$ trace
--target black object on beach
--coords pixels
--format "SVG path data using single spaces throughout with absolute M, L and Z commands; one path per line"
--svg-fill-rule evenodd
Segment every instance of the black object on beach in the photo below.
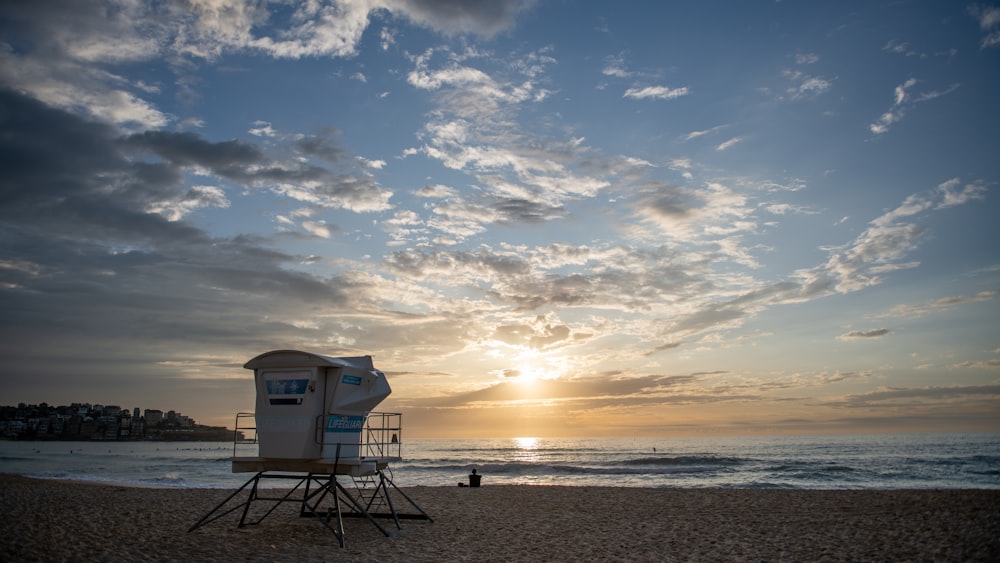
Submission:
M 477 474 L 477 469 L 473 468 L 471 473 L 469 476 L 469 487 L 480 487 L 481 475 Z

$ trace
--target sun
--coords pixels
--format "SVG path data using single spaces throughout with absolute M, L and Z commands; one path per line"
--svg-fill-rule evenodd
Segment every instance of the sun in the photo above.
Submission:
M 517 374 L 516 381 L 523 383 L 532 383 L 545 378 L 545 374 L 543 370 L 532 364 L 522 364 L 515 368 Z
M 520 351 L 512 360 L 515 367 L 511 371 L 516 374 L 516 381 L 528 384 L 543 381 L 558 379 L 570 371 L 568 358 L 561 354 L 541 351 L 530 349 Z
M 492 372 L 503 381 L 517 384 L 528 385 L 540 382 L 560 379 L 572 371 L 570 361 L 565 355 L 522 347 L 516 350 L 508 350 L 506 354 L 498 351 L 495 356 L 508 366 Z

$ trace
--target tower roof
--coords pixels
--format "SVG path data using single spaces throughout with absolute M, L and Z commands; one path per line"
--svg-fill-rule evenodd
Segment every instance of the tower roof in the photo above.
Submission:
M 250 360 L 243 367 L 249 369 L 282 367 L 351 367 L 361 369 L 374 370 L 371 356 L 341 357 L 333 357 L 294 350 L 276 350 L 261 354 Z

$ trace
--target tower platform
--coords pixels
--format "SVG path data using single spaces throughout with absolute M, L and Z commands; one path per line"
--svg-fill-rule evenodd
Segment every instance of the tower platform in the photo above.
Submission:
M 403 458 L 396 456 L 387 456 L 372 458 L 350 459 L 323 458 L 310 460 L 265 458 L 264 457 L 232 457 L 232 473 L 288 472 L 312 474 L 332 474 L 356 477 L 371 476 L 389 467 L 390 463 L 399 461 Z

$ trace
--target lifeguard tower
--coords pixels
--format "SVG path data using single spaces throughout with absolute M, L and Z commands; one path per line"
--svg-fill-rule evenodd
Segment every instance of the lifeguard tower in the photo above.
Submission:
M 254 413 L 237 413 L 232 472 L 254 474 L 247 482 L 192 527 L 189 532 L 238 510 L 243 510 L 238 527 L 259 524 L 283 502 L 300 503 L 299 516 L 315 517 L 336 535 L 340 546 L 344 546 L 343 517 L 366 517 L 387 537 L 402 529 L 400 519 L 432 519 L 391 481 L 389 463 L 401 460 L 402 430 L 400 413 L 371 412 L 391 391 L 385 374 L 374 368 L 371 356 L 349 357 L 331 357 L 293 350 L 276 350 L 259 355 L 245 364 L 244 368 L 253 370 L 256 390 L 256 409 Z M 261 481 L 282 479 L 297 483 L 282 496 L 268 496 L 268 489 L 260 487 Z M 262 501 L 267 507 L 263 514 L 251 516 L 251 507 Z M 240 447 L 257 445 L 257 455 L 240 455 Z M 384 519 L 393 519 L 396 531 L 392 532 L 380 523 Z M 395 505 L 401 503 L 416 511 L 398 512 Z

